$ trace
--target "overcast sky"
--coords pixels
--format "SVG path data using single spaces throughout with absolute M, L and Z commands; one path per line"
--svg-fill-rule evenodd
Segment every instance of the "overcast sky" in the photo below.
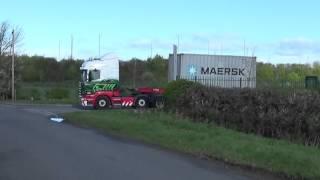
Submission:
M 160 1 L 142 0 L 126 1 L 122 0 L 110 1 L 89 0 L 85 1 L 75 0 L 12 0 L 1 2 L 0 21 L 6 21 L 23 28 L 24 36 L 23 44 L 20 48 L 19 53 L 34 55 L 41 55 L 59 58 L 59 40 L 60 42 L 60 58 L 67 58 L 70 54 L 70 44 L 71 34 L 74 38 L 74 58 L 86 58 L 98 56 L 99 32 L 101 36 L 101 54 L 113 52 L 123 59 L 129 59 L 133 57 L 144 58 L 157 54 L 167 57 L 172 51 L 172 44 L 179 44 L 179 52 L 184 53 L 194 53 L 234 55 L 256 55 L 260 61 L 276 63 L 309 63 L 320 59 L 320 14 L 319 10 L 320 1 L 312 0 L 296 1 L 290 0 L 222 0 L 218 1 L 212 0 L 182 1 L 158 0 Z

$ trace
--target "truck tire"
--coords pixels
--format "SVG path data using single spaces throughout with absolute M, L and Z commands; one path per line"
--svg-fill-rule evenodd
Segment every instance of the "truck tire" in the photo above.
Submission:
M 98 99 L 97 97 L 96 106 L 95 104 L 96 109 L 105 109 L 109 108 L 111 103 L 110 102 L 109 98 L 105 97 L 99 97 Z
M 137 108 L 146 108 L 148 106 L 148 102 L 146 97 L 138 97 L 136 101 L 136 104 L 135 104 Z

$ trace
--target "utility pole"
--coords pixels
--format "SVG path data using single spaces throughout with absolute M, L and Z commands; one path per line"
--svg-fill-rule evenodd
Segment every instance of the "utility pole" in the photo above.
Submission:
M 150 47 L 151 55 L 150 59 L 154 58 L 153 57 L 153 45 L 151 41 Z
M 14 30 L 12 30 L 12 69 L 11 67 L 12 75 L 12 79 L 11 83 L 12 89 L 10 90 L 12 90 L 11 94 L 12 98 L 12 102 L 15 102 L 15 80 L 13 79 L 15 79 L 14 75 L 15 77 L 14 70 L 15 72 L 14 64 L 15 66 L 14 57 L 14 45 L 15 39 L 14 34 Z
M 179 52 L 180 48 L 179 50 L 180 46 L 180 35 L 178 35 L 177 39 L 178 37 L 178 43 L 177 52 Z
M 210 55 L 210 40 L 208 40 L 208 55 Z
M 134 65 L 133 78 L 133 88 L 136 88 L 136 65 L 137 59 L 134 59 Z
M 99 33 L 99 58 L 101 58 L 100 49 L 101 51 L 101 33 Z
M 73 58 L 73 35 L 71 35 L 71 53 L 70 60 L 74 59 Z
M 244 40 L 243 48 L 244 52 L 244 56 L 246 56 L 246 40 Z
M 60 60 L 60 44 L 61 44 L 59 39 L 59 43 L 58 52 L 59 50 L 58 55 L 58 60 Z
M 255 56 L 256 46 L 254 46 L 252 50 L 252 57 L 254 57 Z

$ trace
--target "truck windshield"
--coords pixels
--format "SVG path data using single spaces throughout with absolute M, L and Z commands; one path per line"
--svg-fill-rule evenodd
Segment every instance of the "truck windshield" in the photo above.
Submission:
M 100 79 L 100 70 L 95 70 L 97 69 L 93 70 L 90 70 L 89 73 L 89 82 Z

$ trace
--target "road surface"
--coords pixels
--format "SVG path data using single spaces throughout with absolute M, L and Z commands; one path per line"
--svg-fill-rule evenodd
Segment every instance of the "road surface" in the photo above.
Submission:
M 48 120 L 53 114 L 79 110 L 70 106 L 54 106 L 6 105 L 0 104 L 0 180 L 172 180 L 226 180 L 267 179 L 274 178 L 268 175 L 252 172 L 248 172 L 235 167 L 230 167 L 218 162 L 211 162 L 163 150 L 135 142 L 126 141 L 100 134 L 93 130 L 80 128 L 64 123 L 58 123 Z

